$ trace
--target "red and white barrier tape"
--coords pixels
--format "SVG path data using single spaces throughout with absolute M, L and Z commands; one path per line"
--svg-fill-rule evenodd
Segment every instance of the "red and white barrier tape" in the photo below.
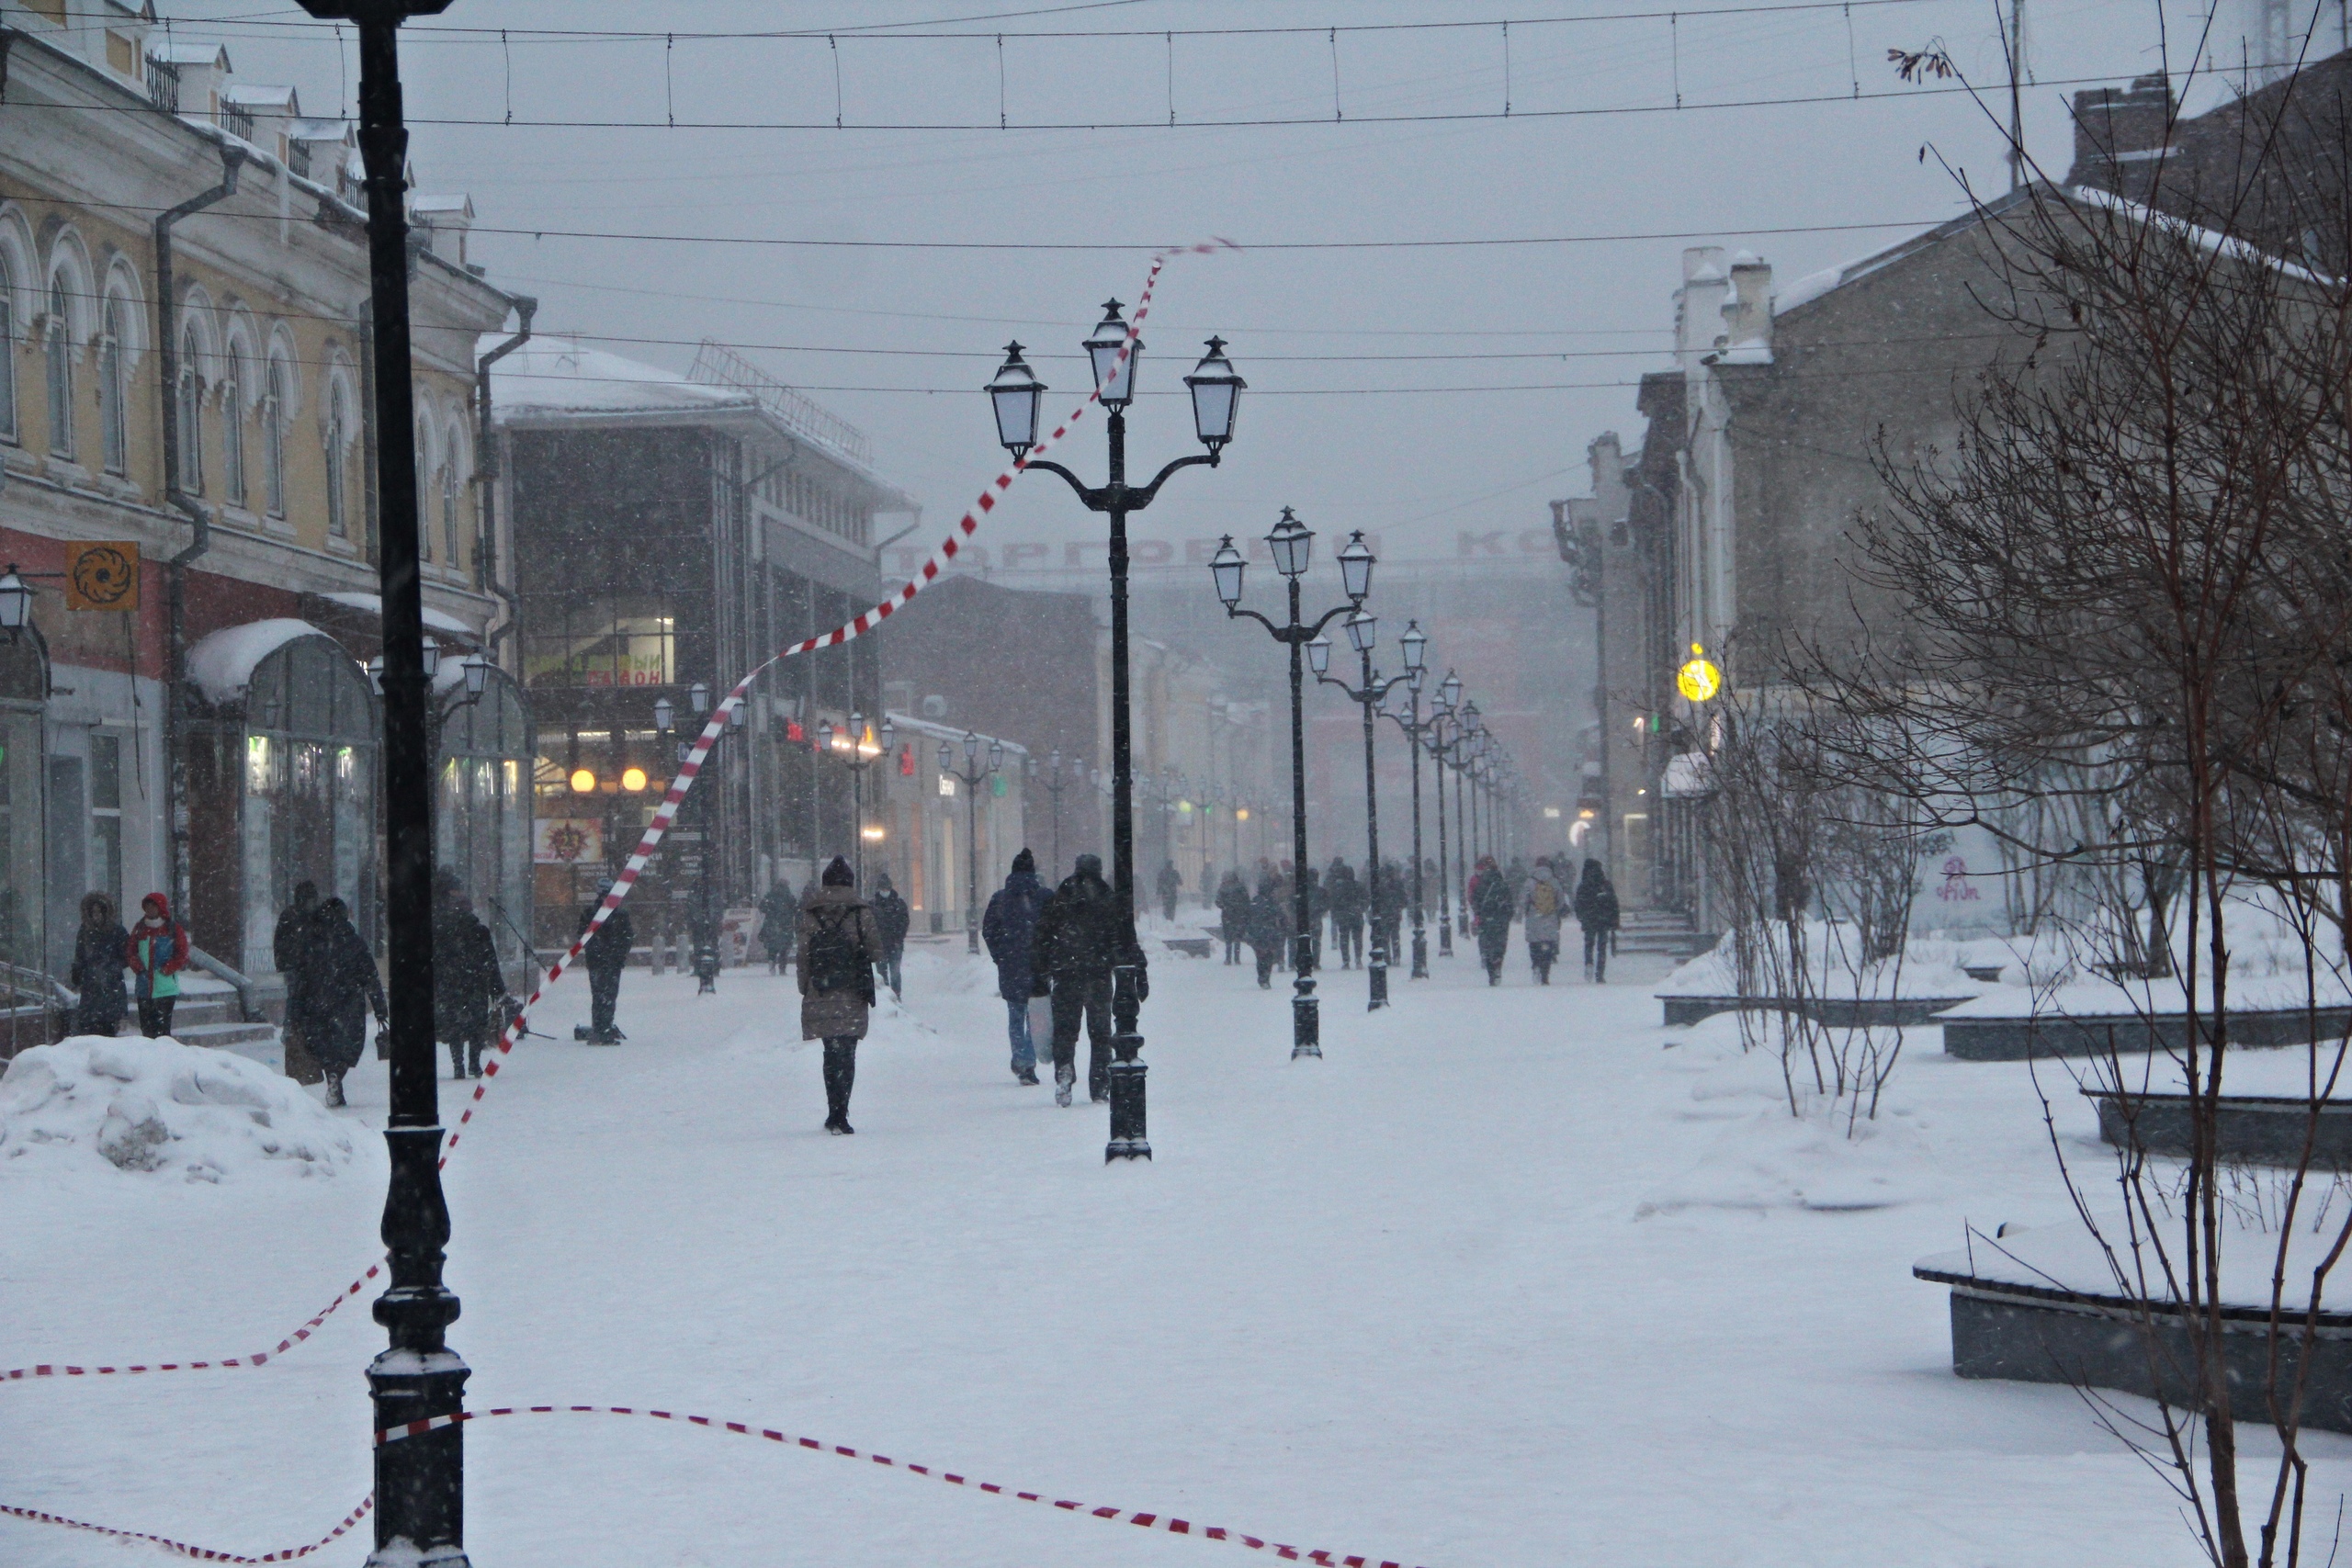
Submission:
M 122 1540 L 150 1543 L 182 1556 L 200 1561 L 244 1564 L 256 1564 L 291 1562 L 312 1555 L 345 1535 L 373 1508 L 372 1492 L 332 1530 L 312 1544 L 251 1556 L 201 1547 L 150 1532 L 128 1530 L 51 1514 L 43 1511 L 0 1504 L 0 1516 L 75 1529 Z
M 1291 1546 L 1219 1526 L 1205 1526 L 1168 1515 L 1091 1506 L 966 1477 L 929 1466 L 743 1423 L 653 1409 L 576 1404 L 486 1408 L 412 1422 L 375 1434 L 378 1446 L 463 1423 L 522 1415 L 583 1414 L 637 1416 L 715 1429 L 910 1472 L 947 1483 L 1115 1523 L 1242 1546 L 1286 1560 L 1308 1562 L 1329 1568 L 1405 1568 L 1399 1562 Z
M 759 676 L 782 660 L 865 636 L 939 577 L 1005 491 L 1037 457 L 1057 443 L 1101 397 L 1099 386 L 1044 439 L 993 479 L 915 576 L 889 597 L 831 631 L 786 647 L 746 674 L 718 704 L 678 771 L 641 840 L 586 927 L 547 973 L 500 1036 L 439 1158 L 444 1167 L 517 1041 L 526 1030 L 531 1010 L 566 972 L 633 888 L 697 778 L 712 746 Z M 59 1376 L 84 1376 L 257 1366 L 307 1338 L 330 1314 L 381 1271 L 378 1264 L 348 1286 L 321 1312 L 270 1351 L 211 1360 L 131 1366 L 82 1368 L 44 1365 L 0 1371 L 0 1382 Z M 1130 355 L 1150 310 L 1158 278 L 1168 261 L 1178 255 L 1239 248 L 1220 239 L 1155 254 L 1118 357 L 1121 364 Z

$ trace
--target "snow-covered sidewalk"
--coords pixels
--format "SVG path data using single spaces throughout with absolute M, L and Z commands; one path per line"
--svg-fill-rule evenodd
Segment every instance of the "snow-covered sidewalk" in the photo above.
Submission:
M 586 986 L 560 987 L 502 1077 L 447 1172 L 471 1404 L 628 1404 L 749 1421 L 1094 1504 L 1170 1512 L 1284 1540 L 1442 1568 L 1556 1568 L 1560 1563 L 2154 1565 L 2199 1561 L 2166 1493 L 2063 1388 L 1958 1382 L 1950 1373 L 1944 1292 L 1912 1280 L 1910 1263 L 1979 1225 L 2065 1221 L 2025 1065 L 1953 1063 L 1915 1031 L 1877 1134 L 1853 1149 L 1785 1119 L 1776 1062 L 1737 1055 L 1734 1021 L 1661 1030 L 1649 984 L 1531 987 L 1519 948 L 1498 991 L 1460 956 L 1367 1019 L 1360 972 L 1324 976 L 1323 1062 L 1290 1062 L 1287 986 L 1261 994 L 1247 968 L 1158 956 L 1146 1030 L 1153 1163 L 1104 1168 L 1104 1112 L 1014 1085 L 991 975 L 952 945 L 910 958 L 907 1005 L 862 1048 L 851 1139 L 825 1136 L 816 1045 L 799 1043 L 789 981 L 732 970 L 702 999 L 687 976 L 627 977 L 618 1050 L 573 1045 Z M 583 1416 L 485 1422 L 469 1428 L 468 1547 L 482 1568 L 1235 1562 L 1235 1548 L 1127 1529 L 717 1432 Z M 269 1346 L 378 1257 L 379 1155 L 330 1178 L 185 1182 L 113 1169 L 0 1171 L 0 1363 L 216 1358 Z M 307 1344 L 261 1370 L 0 1385 L 0 1500 L 255 1553 L 322 1535 L 369 1486 L 364 1367 L 381 1334 L 355 1302 Z M 68 1531 L 0 1519 L 0 1561 L 17 1568 L 85 1568 L 154 1555 Z M 2314 1519 L 2352 1477 L 2352 1441 L 2311 1435 Z M 2068 1135 L 2095 1158 L 2096 1122 L 2064 1079 L 2049 1077 Z M 379 1123 L 385 1086 L 372 1063 L 356 1077 L 354 1119 Z M 366 1556 L 365 1529 L 311 1560 L 347 1568 Z

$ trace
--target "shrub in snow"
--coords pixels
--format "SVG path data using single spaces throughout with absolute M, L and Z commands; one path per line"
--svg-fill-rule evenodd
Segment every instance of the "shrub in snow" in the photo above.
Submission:
M 327 1176 L 354 1161 L 357 1146 L 348 1124 L 334 1118 L 292 1082 L 245 1058 L 173 1041 L 80 1036 L 18 1054 L 0 1077 L 0 1175 L 26 1161 L 53 1169 L 98 1169 L 100 1162 L 126 1174 L 176 1173 L 188 1181 L 219 1182 L 231 1176 L 269 1168 Z

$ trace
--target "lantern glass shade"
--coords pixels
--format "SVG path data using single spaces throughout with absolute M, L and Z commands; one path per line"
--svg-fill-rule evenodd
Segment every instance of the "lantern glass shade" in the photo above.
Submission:
M 1083 344 L 1090 356 L 1102 403 L 1112 411 L 1122 410 L 1132 399 L 1136 363 L 1144 345 L 1139 336 L 1128 346 L 1129 324 L 1121 317 L 1121 303 L 1114 299 L 1105 303 L 1105 316 Z
M 710 689 L 707 683 L 697 681 L 690 686 L 688 695 L 690 705 L 695 714 L 699 715 L 707 711 L 710 705 Z
M 953 749 L 949 743 L 944 739 L 939 743 L 937 754 L 938 770 L 944 773 L 953 771 Z
M 1235 546 L 1231 535 L 1227 535 L 1209 565 L 1219 600 L 1230 610 L 1238 605 L 1243 592 L 1246 560 Z
M 1007 344 L 1007 358 L 985 389 L 991 400 L 1001 444 L 1018 458 L 1035 446 L 1040 400 L 1046 388 L 1023 358 L 1023 346 L 1016 341 Z
M 1365 612 L 1359 611 L 1350 616 L 1346 623 L 1346 629 L 1351 646 L 1358 653 L 1367 653 L 1376 645 L 1376 617 Z
M 1417 695 L 1423 690 L 1428 671 L 1425 666 L 1415 664 L 1407 671 L 1407 681 L 1411 692 Z
M 962 740 L 962 744 L 967 764 L 976 762 L 979 748 L 979 740 L 975 733 L 967 731 Z
M 1340 551 L 1338 558 L 1342 570 L 1343 589 L 1349 598 L 1359 603 L 1369 595 L 1375 557 L 1364 543 L 1362 530 L 1353 532 L 1348 544 Z
M 653 706 L 653 716 L 657 731 L 665 734 L 670 733 L 673 728 L 675 714 L 674 705 L 665 696 L 657 699 Z
M 1214 456 L 1231 439 L 1239 392 L 1246 385 L 1224 355 L 1225 341 L 1214 336 L 1206 341 L 1207 354 L 1183 380 L 1191 394 L 1198 438 Z
M 428 682 L 435 677 L 439 665 L 441 649 L 436 641 L 428 637 L 421 639 L 420 654 L 423 671 Z
M 1001 770 L 1003 753 L 1001 742 L 991 741 L 989 749 L 989 767 L 991 773 L 996 773 Z
M 1450 711 L 1460 700 L 1463 683 L 1457 673 L 1450 672 L 1440 687 L 1440 697 L 1443 706 Z
M 1329 637 L 1319 634 L 1306 644 L 1306 649 L 1312 671 L 1320 677 L 1328 671 L 1332 646 Z
M 1482 720 L 1479 709 L 1474 699 L 1464 707 L 1464 722 L 1466 731 L 1473 736 L 1478 735 L 1482 728 Z
M 35 590 L 22 580 L 15 564 L 11 563 L 0 577 L 0 629 L 6 630 L 13 639 L 28 622 L 30 608 Z
M 1287 579 L 1295 579 L 1304 575 L 1310 562 L 1313 533 L 1297 519 L 1290 507 L 1284 507 L 1277 524 L 1266 538 L 1277 570 Z
M 894 747 L 894 727 L 890 717 L 886 713 L 880 733 L 880 740 L 881 750 L 887 752 Z
M 469 697 L 480 697 L 486 690 L 488 675 L 492 667 L 491 661 L 479 651 L 469 656 L 460 663 Z
M 1061 769 L 1061 755 L 1057 748 L 1052 751 L 1046 765 L 1046 772 L 1049 776 L 1058 775 Z
M 740 729 L 745 721 L 745 714 L 743 706 L 740 703 L 726 710 L 729 727 Z
M 1405 668 L 1409 672 L 1418 673 L 1423 667 L 1428 637 L 1419 630 L 1417 619 L 1409 622 L 1408 631 L 1400 639 Z

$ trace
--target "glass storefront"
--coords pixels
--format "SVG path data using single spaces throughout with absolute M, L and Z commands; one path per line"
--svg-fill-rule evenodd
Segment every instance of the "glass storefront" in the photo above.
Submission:
M 242 839 L 243 971 L 251 976 L 275 972 L 272 939 L 278 912 L 291 903 L 295 886 L 306 880 L 346 902 L 361 932 L 372 942 L 376 927 L 376 703 L 359 665 L 334 640 L 320 635 L 291 641 L 256 664 L 246 697 L 243 784 Z
M 0 638 L 0 1059 L 47 1039 L 48 998 L 38 974 L 42 970 L 43 897 L 46 885 L 43 827 L 43 708 L 47 683 L 40 648 L 35 637 L 27 634 L 12 641 Z
M 461 686 L 435 693 L 446 714 L 440 728 L 435 805 L 436 868 L 454 872 L 494 937 L 499 954 L 511 970 L 532 964 L 521 933 L 530 931 L 533 805 L 527 772 L 534 753 L 530 723 L 515 684 L 503 671 L 492 671 L 480 698 L 467 701 Z

